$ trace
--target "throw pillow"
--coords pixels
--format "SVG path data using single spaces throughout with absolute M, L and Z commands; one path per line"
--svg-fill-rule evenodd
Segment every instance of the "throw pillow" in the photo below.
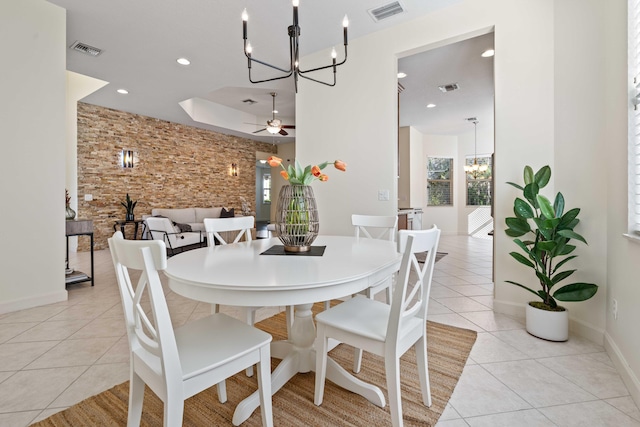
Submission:
M 179 232 L 190 232 L 192 231 L 192 227 L 188 224 L 182 224 L 174 222 L 173 224 L 181 231 Z
M 235 208 L 232 208 L 228 210 L 227 209 L 223 207 L 220 216 L 220 218 L 230 218 L 235 216 L 234 209 Z

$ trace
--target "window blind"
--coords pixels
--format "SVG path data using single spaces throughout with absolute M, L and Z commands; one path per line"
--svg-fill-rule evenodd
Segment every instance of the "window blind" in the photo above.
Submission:
M 640 234 L 640 0 L 628 0 L 628 7 L 628 60 L 631 101 L 629 107 L 629 163 L 628 167 L 629 181 L 628 197 L 629 207 L 629 233 Z

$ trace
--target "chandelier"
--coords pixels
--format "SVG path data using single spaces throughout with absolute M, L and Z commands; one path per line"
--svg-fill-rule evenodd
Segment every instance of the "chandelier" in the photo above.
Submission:
M 334 47 L 331 52 L 332 64 L 307 70 L 300 69 L 299 64 L 299 48 L 300 28 L 298 18 L 298 10 L 299 0 L 293 0 L 293 24 L 288 27 L 290 55 L 290 61 L 289 68 L 285 69 L 254 58 L 252 56 L 252 48 L 247 38 L 247 34 L 248 14 L 245 8 L 242 14 L 243 28 L 244 51 L 248 61 L 249 79 L 251 83 L 262 83 L 287 78 L 293 76 L 295 89 L 297 94 L 298 77 L 302 77 L 315 82 L 330 86 L 335 86 L 336 82 L 336 68 L 346 62 L 347 58 L 347 51 L 348 39 L 347 35 L 348 19 L 346 15 L 343 20 L 344 60 L 338 63 L 336 59 L 338 56 Z M 251 75 L 252 65 L 253 62 L 269 67 L 284 73 L 284 75 L 272 78 L 260 80 L 253 80 Z M 330 83 L 312 78 L 304 74 L 326 69 L 333 68 L 333 82 Z
M 465 120 L 471 121 L 474 125 L 474 160 L 472 165 L 465 165 L 464 168 L 465 172 L 470 175 L 473 179 L 477 179 L 480 172 L 484 172 L 488 170 L 488 165 L 486 164 L 479 165 L 477 159 L 477 125 L 479 121 L 475 118 L 470 118 Z

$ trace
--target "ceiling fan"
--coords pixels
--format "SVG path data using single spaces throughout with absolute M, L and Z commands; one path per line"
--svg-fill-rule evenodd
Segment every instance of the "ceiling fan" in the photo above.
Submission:
M 283 125 L 280 119 L 276 119 L 274 115 L 278 112 L 275 107 L 275 98 L 277 94 L 272 91 L 271 95 L 273 99 L 272 118 L 271 120 L 267 120 L 265 128 L 252 132 L 255 134 L 266 130 L 268 132 L 271 134 L 279 134 L 285 136 L 289 134 L 283 129 L 295 129 L 295 125 Z

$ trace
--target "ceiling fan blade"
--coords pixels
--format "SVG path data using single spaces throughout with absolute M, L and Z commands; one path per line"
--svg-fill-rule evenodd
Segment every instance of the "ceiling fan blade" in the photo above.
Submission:
M 287 133 L 284 129 L 281 128 L 279 132 L 279 134 L 284 136 L 288 135 L 288 131 Z
M 257 133 L 261 132 L 266 130 L 266 128 L 264 128 L 253 132 L 254 134 Z
M 295 129 L 295 125 L 282 125 L 281 128 L 294 129 Z

